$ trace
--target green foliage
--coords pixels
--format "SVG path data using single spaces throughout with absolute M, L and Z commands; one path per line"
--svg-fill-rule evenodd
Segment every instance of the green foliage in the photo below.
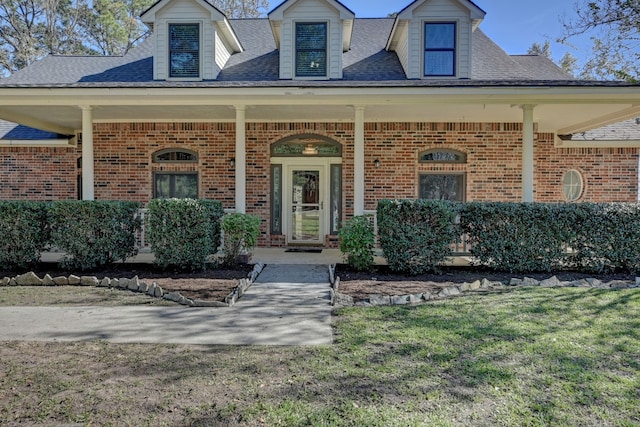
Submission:
M 381 246 L 392 270 L 416 274 L 436 269 L 450 254 L 450 248 L 462 234 L 466 237 L 477 263 L 496 270 L 518 273 L 533 272 L 549 272 L 558 268 L 595 273 L 605 273 L 619 270 L 640 273 L 640 204 L 622 203 L 598 204 L 589 203 L 569 204 L 478 202 L 459 204 L 450 202 L 419 200 L 384 200 L 378 204 L 378 222 Z
M 354 216 L 351 220 L 347 221 L 339 231 L 340 249 L 342 253 L 346 255 L 346 260 L 349 265 L 357 270 L 370 270 L 374 263 L 374 255 L 375 237 L 372 222 L 370 216 Z
M 640 8 L 637 0 L 581 0 L 575 3 L 575 16 L 563 22 L 564 33 L 559 42 L 570 44 L 571 37 L 590 35 L 593 43 L 591 56 L 583 67 L 580 78 L 600 80 L 613 80 L 622 79 L 632 82 L 637 82 L 640 77 L 640 54 L 637 48 L 637 41 L 640 34 Z
M 419 274 L 430 271 L 438 271 L 438 267 L 451 253 L 451 245 L 459 237 L 460 233 L 455 223 L 459 206 L 456 202 L 418 199 L 420 200 L 383 200 L 379 202 L 377 209 L 380 243 L 389 266 L 392 270 L 414 274 Z
M 579 271 L 605 273 L 620 269 L 632 272 L 640 272 L 640 204 L 593 204 L 589 203 L 569 204 L 469 203 L 461 210 L 461 228 L 468 236 L 472 253 L 481 264 L 500 270 L 515 272 L 544 271 L 561 268 L 570 268 Z
M 155 257 L 155 263 L 162 268 L 175 268 L 183 270 L 200 270 L 205 268 L 208 257 L 216 252 L 220 242 L 220 219 L 223 215 L 222 202 L 200 199 L 154 199 L 148 205 L 149 214 L 148 223 L 148 239 Z
M 560 205 L 525 203 L 476 203 L 465 203 L 460 216 L 460 224 L 463 232 L 467 234 L 472 248 L 471 252 L 481 264 L 497 269 L 513 272 L 540 271 L 550 271 L 565 264 L 566 243 L 570 240 L 574 222 L 572 205 Z
M 43 202 L 13 201 L 0 201 L 0 248 L 0 265 L 6 268 L 24 268 L 38 262 L 42 251 L 46 248 L 49 236 L 47 212 L 47 204 Z
M 572 262 L 572 267 L 589 272 L 603 273 L 621 269 L 637 273 L 640 273 L 640 204 L 619 203 L 609 204 L 600 204 L 586 203 L 575 205 L 573 222 L 574 226 L 573 239 L 569 244 L 575 253 Z
M 257 241 L 260 234 L 260 226 L 261 220 L 259 217 L 247 214 L 237 213 L 225 215 L 222 221 L 222 229 L 224 232 L 224 257 L 222 261 L 224 265 L 231 266 L 237 263 L 243 250 L 250 251 L 257 245 Z
M 50 208 L 51 228 L 51 244 L 66 253 L 61 262 L 63 268 L 87 270 L 103 267 L 117 260 L 124 260 L 128 257 L 137 255 L 135 236 L 140 227 L 140 221 L 136 216 L 137 211 L 140 207 L 139 203 L 131 202 L 97 201 L 61 201 L 52 203 Z

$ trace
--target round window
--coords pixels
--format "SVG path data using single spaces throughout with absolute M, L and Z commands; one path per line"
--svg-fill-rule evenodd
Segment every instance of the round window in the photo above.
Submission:
M 579 171 L 575 170 L 569 170 L 564 174 L 563 179 L 563 191 L 565 199 L 572 202 L 578 200 L 582 195 L 584 187 L 584 184 L 582 176 Z

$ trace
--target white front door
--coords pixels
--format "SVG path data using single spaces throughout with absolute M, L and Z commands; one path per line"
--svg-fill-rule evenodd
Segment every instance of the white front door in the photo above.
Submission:
M 289 164 L 286 169 L 285 210 L 288 214 L 286 219 L 287 227 L 287 244 L 304 244 L 319 245 L 323 244 L 328 220 L 325 208 L 328 204 L 325 199 L 328 193 L 328 187 L 326 165 L 310 164 Z

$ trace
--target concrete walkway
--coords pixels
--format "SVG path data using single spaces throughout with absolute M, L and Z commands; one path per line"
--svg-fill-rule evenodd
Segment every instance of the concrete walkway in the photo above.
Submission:
M 142 306 L 118 307 L 0 307 L 0 341 L 16 340 L 33 341 L 72 341 L 103 340 L 120 343 L 162 343 L 208 345 L 323 345 L 332 343 L 331 314 L 328 267 L 319 265 L 267 265 L 254 284 L 233 308 L 146 307 Z

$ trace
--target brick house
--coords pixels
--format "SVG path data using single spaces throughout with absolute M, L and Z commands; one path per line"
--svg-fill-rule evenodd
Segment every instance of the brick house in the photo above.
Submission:
M 155 197 L 198 197 L 221 200 L 227 209 L 259 215 L 263 219 L 260 246 L 314 245 L 334 247 L 340 223 L 354 215 L 373 211 L 381 198 L 442 198 L 472 201 L 587 201 L 620 202 L 637 200 L 640 137 L 612 138 L 589 131 L 619 122 L 635 129 L 640 110 L 640 86 L 627 83 L 574 80 L 543 56 L 508 56 L 479 28 L 486 12 L 469 0 L 415 0 L 393 18 L 357 19 L 345 4 L 335 0 L 285 0 L 262 19 L 230 20 L 206 0 L 160 0 L 140 17 L 154 31 L 150 37 L 124 57 L 84 57 L 50 56 L 0 81 L 0 118 L 17 124 L 0 124 L 0 199 L 113 199 L 146 202 Z

